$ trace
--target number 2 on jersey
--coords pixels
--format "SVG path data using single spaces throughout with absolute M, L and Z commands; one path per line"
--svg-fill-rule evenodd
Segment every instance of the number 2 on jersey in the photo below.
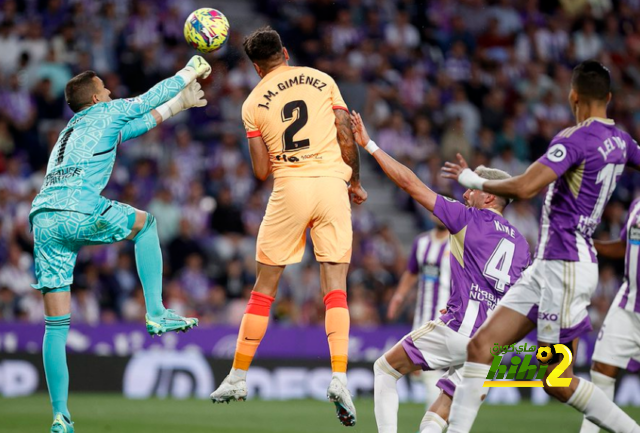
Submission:
M 506 285 L 510 285 L 511 281 L 509 273 L 515 251 L 515 244 L 509 240 L 503 238 L 500 241 L 485 266 L 483 274 L 487 277 L 495 281 L 495 289 L 503 293 Z
M 283 145 L 283 151 L 286 152 L 296 151 L 310 147 L 310 139 L 304 139 L 294 140 L 295 134 L 301 130 L 306 124 L 308 120 L 308 111 L 306 103 L 301 100 L 296 100 L 288 103 L 282 108 L 282 121 L 287 122 L 294 119 L 294 114 L 297 110 L 297 117 L 285 130 L 282 137 Z

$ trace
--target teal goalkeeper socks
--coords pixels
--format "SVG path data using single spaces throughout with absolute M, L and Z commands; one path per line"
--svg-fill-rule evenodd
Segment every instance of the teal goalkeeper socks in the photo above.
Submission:
M 45 373 L 54 415 L 57 413 L 61 413 L 70 420 L 70 414 L 67 407 L 69 382 L 69 375 L 66 360 L 66 345 L 67 337 L 70 325 L 70 314 L 62 316 L 45 316 L 45 331 L 43 343 L 43 358 Z
M 151 214 L 147 214 L 147 218 L 144 227 L 133 240 L 135 244 L 135 256 L 138 273 L 143 287 L 144 295 L 147 311 L 150 316 L 159 316 L 163 313 L 165 309 L 162 302 L 162 254 L 158 237 L 156 220 Z

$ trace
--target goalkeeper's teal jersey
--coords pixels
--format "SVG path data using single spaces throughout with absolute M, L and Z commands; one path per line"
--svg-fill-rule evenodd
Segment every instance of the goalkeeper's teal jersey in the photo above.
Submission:
M 33 201 L 31 215 L 42 209 L 74 211 L 91 215 L 98 204 L 100 195 L 107 184 L 113 170 L 118 144 L 141 135 L 157 125 L 150 111 L 177 95 L 185 86 L 184 80 L 177 75 L 159 83 L 146 93 L 136 98 L 114 100 L 110 102 L 96 104 L 76 114 L 61 132 L 49 158 L 46 176 L 41 190 Z

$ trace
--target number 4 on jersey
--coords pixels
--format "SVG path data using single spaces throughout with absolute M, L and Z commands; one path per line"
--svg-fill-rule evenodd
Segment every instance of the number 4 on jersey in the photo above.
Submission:
M 505 290 L 505 286 L 511 284 L 511 279 L 509 273 L 515 251 L 515 244 L 507 239 L 501 239 L 485 266 L 483 274 L 487 277 L 495 281 L 495 289 L 503 293 Z

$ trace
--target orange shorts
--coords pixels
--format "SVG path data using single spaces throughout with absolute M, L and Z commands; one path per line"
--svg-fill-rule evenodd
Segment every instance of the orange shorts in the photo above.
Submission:
M 300 262 L 303 256 L 306 242 L 306 229 L 310 228 L 317 262 L 350 263 L 353 233 L 352 233 L 351 210 L 347 185 L 343 179 L 327 177 L 285 177 L 275 179 L 274 186 L 257 238 L 256 261 L 269 265 L 286 265 Z

